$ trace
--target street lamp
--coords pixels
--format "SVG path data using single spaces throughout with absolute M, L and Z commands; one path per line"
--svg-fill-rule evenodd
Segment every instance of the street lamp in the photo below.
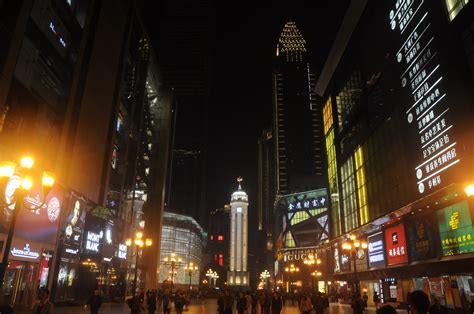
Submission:
M 128 238 L 126 241 L 126 245 L 130 248 L 133 244 L 135 247 L 135 255 L 136 259 L 135 264 L 134 281 L 133 286 L 133 296 L 137 295 L 136 294 L 137 288 L 138 266 L 139 262 L 139 257 L 142 253 L 142 249 L 145 245 L 145 247 L 150 247 L 152 244 L 152 239 L 148 238 L 146 238 L 144 242 L 143 239 L 143 234 L 141 231 L 137 231 L 134 238 Z
M 260 275 L 260 279 L 265 282 L 265 288 L 268 289 L 268 279 L 270 276 L 270 272 L 269 274 L 268 270 L 264 270 Z
M 189 290 L 191 290 L 192 282 L 192 273 L 198 270 L 198 266 L 193 264 L 193 262 L 190 262 L 189 265 L 185 266 L 184 269 L 188 272 L 189 278 Z
M 468 184 L 465 188 L 465 192 L 468 197 L 473 196 L 474 196 L 474 183 L 470 183 L 472 184 Z
M 359 252 L 365 253 L 365 250 L 366 252 L 368 246 L 366 242 L 358 240 L 355 235 L 350 235 L 350 239 L 342 244 L 342 249 L 347 252 L 348 252 L 350 261 L 352 259 L 354 263 L 354 278 L 355 276 L 354 285 L 356 294 L 360 296 L 360 292 L 357 273 L 357 267 L 356 263 L 357 259 L 362 259 L 365 254 L 361 254 L 361 256 L 360 257 Z
M 312 272 L 311 271 L 312 287 L 312 294 L 314 294 L 314 277 L 317 277 L 318 278 L 322 276 L 322 273 L 320 271 L 316 271 L 316 270 Z
M 17 215 L 24 203 L 24 198 L 33 185 L 32 170 L 34 163 L 34 159 L 29 156 L 25 156 L 20 161 L 20 165 L 18 168 L 14 162 L 6 161 L 0 164 L 0 182 L 2 187 L 5 187 L 10 180 L 15 178 L 18 183 L 11 185 L 12 191 L 5 191 L 5 193 L 1 193 L 3 196 L 0 202 L 0 206 L 4 209 L 11 209 L 12 211 L 9 229 L 5 244 L 5 248 L 0 269 L 0 288 L 3 284 L 4 276 L 8 265 L 8 261 Z M 34 211 L 39 209 L 44 206 L 47 197 L 55 181 L 53 174 L 45 171 L 42 175 L 42 184 L 43 198 L 39 206 L 29 207 L 30 210 Z
M 209 278 L 209 282 L 211 286 L 214 279 L 214 287 L 216 287 L 217 281 L 217 280 L 219 277 L 216 271 L 211 270 L 213 269 L 208 269 L 208 270 L 205 275 L 205 276 Z
M 168 256 L 163 257 L 163 264 L 169 267 L 170 267 L 171 279 L 171 285 L 170 292 L 172 295 L 173 289 L 175 271 L 184 264 L 181 263 L 183 262 L 181 257 L 178 257 L 176 253 L 172 253 Z
M 296 273 L 300 271 L 300 269 L 293 264 L 291 264 L 290 267 L 286 267 L 285 270 L 285 271 L 288 275 L 288 279 L 289 285 L 287 285 L 287 292 L 291 292 L 288 290 L 291 290 L 292 286 L 292 281 L 291 283 L 292 278 L 291 274 Z
M 213 277 L 212 277 L 214 280 L 214 287 L 217 287 L 217 280 L 219 277 L 219 276 L 215 270 L 213 273 Z

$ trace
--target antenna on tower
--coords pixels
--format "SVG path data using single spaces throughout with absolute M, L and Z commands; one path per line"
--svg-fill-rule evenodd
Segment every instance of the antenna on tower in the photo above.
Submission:
M 240 175 L 238 178 L 237 176 L 237 181 L 239 185 L 238 189 L 241 190 L 242 188 L 241 187 L 241 183 L 243 180 L 243 179 Z

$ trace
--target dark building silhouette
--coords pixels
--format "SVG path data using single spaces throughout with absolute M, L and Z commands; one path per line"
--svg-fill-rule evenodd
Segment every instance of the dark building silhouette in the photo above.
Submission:
M 284 26 L 277 43 L 275 55 L 275 65 L 273 73 L 273 133 L 275 145 L 276 173 L 276 194 L 281 195 L 309 190 L 325 186 L 325 160 L 322 136 L 322 129 L 321 108 L 316 99 L 314 88 L 316 77 L 307 57 L 306 42 L 296 25 L 294 21 L 289 21 Z

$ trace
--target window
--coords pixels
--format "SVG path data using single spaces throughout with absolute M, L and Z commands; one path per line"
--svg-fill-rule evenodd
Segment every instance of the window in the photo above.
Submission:
M 218 241 L 223 241 L 224 240 L 224 236 L 222 235 L 218 235 Z
M 348 79 L 344 86 L 339 92 L 336 97 L 337 110 L 338 118 L 338 124 L 341 131 L 344 127 L 344 123 L 352 112 L 362 94 L 362 80 L 360 71 L 356 68 Z
M 324 134 L 326 135 L 328 133 L 331 128 L 333 124 L 332 110 L 332 106 L 331 97 L 329 97 L 326 102 L 323 108 L 323 114 Z
M 119 150 L 117 146 L 115 145 L 114 145 L 112 153 L 111 164 L 111 165 L 113 169 L 117 169 L 118 165 L 118 160 Z
M 120 132 L 121 127 L 123 123 L 123 118 L 121 113 L 119 113 L 117 118 L 116 131 L 119 132 Z
M 445 0 L 445 2 L 447 9 L 450 22 L 451 21 L 455 18 L 462 9 L 469 1 L 470 0 Z
M 223 254 L 219 254 L 219 258 L 218 263 L 220 266 L 223 266 L 224 262 L 223 258 Z
M 213 241 L 214 240 L 214 236 L 212 235 L 210 235 L 210 241 Z
M 341 222 L 340 209 L 338 197 L 338 174 L 337 169 L 336 153 L 334 141 L 334 128 L 330 128 L 332 129 L 326 135 L 325 139 L 326 145 L 326 149 L 328 165 L 328 173 L 329 193 L 331 196 L 331 207 L 330 209 L 332 217 L 331 221 L 332 223 L 332 231 L 334 236 L 337 236 L 341 234 Z
M 356 197 L 356 191 L 354 169 L 354 163 L 352 155 L 346 161 L 343 165 L 341 170 L 342 188 L 343 209 L 344 213 L 344 220 L 345 232 L 348 232 L 354 228 L 358 227 L 358 217 Z
M 362 147 L 359 146 L 354 153 L 355 157 L 355 168 L 357 183 L 357 191 L 358 201 L 360 216 L 360 220 L 361 224 L 366 224 L 369 220 L 369 214 L 367 200 L 367 189 L 365 169 L 365 165 L 364 156 L 363 152 Z

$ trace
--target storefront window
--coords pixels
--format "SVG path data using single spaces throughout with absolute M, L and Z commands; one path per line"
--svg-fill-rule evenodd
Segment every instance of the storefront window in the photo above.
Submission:
M 342 176 L 342 181 L 343 203 L 344 214 L 345 232 L 349 232 L 351 230 L 359 226 L 358 215 L 356 197 L 356 189 L 355 182 L 354 165 L 353 158 L 354 157 L 350 156 L 343 165 L 341 174 Z

